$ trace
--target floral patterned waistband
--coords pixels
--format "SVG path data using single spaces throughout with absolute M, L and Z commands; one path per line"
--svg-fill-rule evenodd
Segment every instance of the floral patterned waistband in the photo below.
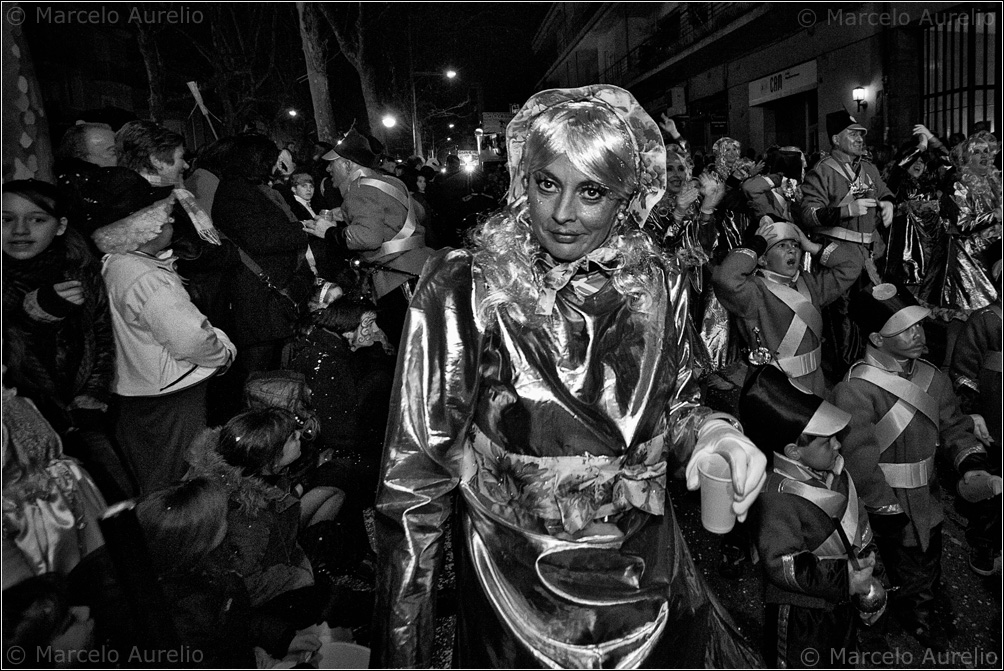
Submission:
M 585 529 L 593 522 L 616 516 L 632 508 L 658 515 L 664 514 L 666 494 L 666 457 L 663 434 L 631 448 L 623 455 L 615 457 L 585 454 L 572 456 L 538 457 L 510 453 L 487 437 L 473 424 L 468 435 L 464 459 L 463 482 L 499 517 L 528 530 L 535 530 L 541 526 L 551 535 L 565 537 L 572 536 Z

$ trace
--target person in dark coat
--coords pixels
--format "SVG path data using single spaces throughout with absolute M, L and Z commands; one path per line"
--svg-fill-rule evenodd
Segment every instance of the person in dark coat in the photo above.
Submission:
M 135 485 L 109 438 L 108 410 L 112 401 L 111 389 L 115 362 L 115 349 L 108 300 L 99 262 L 94 258 L 81 234 L 69 227 L 55 186 L 36 180 L 18 180 L 3 185 L 3 303 L 5 382 L 33 400 L 64 441 L 72 456 L 79 457 L 93 473 L 106 497 L 114 501 L 133 495 Z
M 1002 473 L 1002 387 L 1002 334 L 1001 279 L 1002 263 L 999 259 L 992 270 L 998 295 L 992 304 L 977 311 L 968 319 L 954 347 L 950 372 L 963 412 L 983 419 L 981 429 L 989 433 L 991 440 L 988 449 L 988 471 L 999 479 Z M 1001 573 L 1002 495 L 998 493 L 990 498 L 975 502 L 956 499 L 956 506 L 970 520 L 965 531 L 970 546 L 969 567 L 977 574 L 985 576 Z
M 314 281 L 304 258 L 308 240 L 300 224 L 278 194 L 267 186 L 266 181 L 278 155 L 274 142 L 263 136 L 245 136 L 238 139 L 215 195 L 212 214 L 216 225 L 259 266 L 271 283 L 271 287 L 245 264 L 240 264 L 226 282 L 231 307 L 230 324 L 238 354 L 235 365 L 239 380 L 244 380 L 251 371 L 279 369 L 282 345 L 294 332 L 297 307 L 305 303 Z
M 290 662 L 304 662 L 307 656 L 302 653 L 316 651 L 321 643 L 314 634 L 298 633 L 292 623 L 252 608 L 249 595 L 239 574 L 231 568 L 218 565 L 210 560 L 211 553 L 223 543 L 228 527 L 228 500 L 226 492 L 212 479 L 195 478 L 146 495 L 137 505 L 137 515 L 180 642 L 198 656 L 185 661 L 202 668 L 254 668 L 263 662 L 262 669 L 274 666 L 278 658 Z

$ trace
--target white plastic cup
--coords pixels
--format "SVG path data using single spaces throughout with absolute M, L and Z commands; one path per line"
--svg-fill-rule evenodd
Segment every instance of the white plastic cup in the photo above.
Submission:
M 717 454 L 713 454 L 701 461 L 698 467 L 701 496 L 701 521 L 705 529 L 715 534 L 724 534 L 732 530 L 736 521 L 736 515 L 733 509 L 734 495 L 730 466 L 723 456 Z

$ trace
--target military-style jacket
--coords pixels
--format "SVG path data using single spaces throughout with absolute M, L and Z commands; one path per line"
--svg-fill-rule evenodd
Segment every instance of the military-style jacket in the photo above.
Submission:
M 818 472 L 775 453 L 773 473 L 769 475 L 764 489 L 754 506 L 756 541 L 765 577 L 766 602 L 830 610 L 835 605 L 849 601 L 848 553 L 836 529 L 836 520 L 840 520 L 846 536 L 858 556 L 867 556 L 873 539 L 865 507 L 860 504 L 852 481 L 840 456 L 832 471 Z
M 983 416 L 997 447 L 1002 446 L 1002 310 L 1000 301 L 979 310 L 970 316 L 956 342 L 952 359 L 950 373 L 965 412 L 976 412 Z M 999 456 L 996 467 L 1000 468 Z M 971 399 L 970 403 L 965 402 L 967 398 Z
M 404 184 L 395 178 L 370 171 L 359 170 L 350 177 L 341 209 L 346 225 L 343 229 L 330 228 L 324 237 L 328 243 L 360 253 L 364 261 L 388 268 L 375 270 L 372 278 L 375 297 L 380 298 L 420 273 L 430 253 L 424 242 L 425 230 L 418 221 L 415 204 Z
M 897 504 L 911 520 L 904 530 L 902 542 L 906 545 L 927 547 L 931 529 L 943 521 L 943 511 L 938 498 L 939 488 L 935 477 L 934 460 L 939 449 L 957 468 L 967 456 L 986 452 L 975 435 L 973 419 L 962 413 L 948 376 L 932 364 L 922 359 L 911 361 L 903 368 L 888 355 L 869 345 L 865 357 L 852 366 L 845 380 L 835 387 L 832 402 L 852 415 L 850 431 L 843 443 L 843 453 L 847 468 L 857 484 L 859 495 L 870 511 L 896 512 Z
M 871 243 L 876 224 L 880 219 L 879 208 L 869 208 L 863 216 L 851 217 L 847 207 L 855 200 L 862 198 L 892 201 L 893 195 L 882 179 L 877 168 L 871 163 L 862 159 L 856 165 L 842 162 L 832 155 L 820 161 L 813 169 L 807 172 L 802 187 L 802 222 L 806 228 L 826 236 L 866 245 Z
M 759 328 L 760 344 L 770 350 L 783 372 L 821 396 L 825 395 L 826 389 L 820 362 L 822 322 L 820 308 L 829 304 L 845 292 L 860 274 L 861 257 L 851 245 L 831 243 L 820 254 L 818 267 L 814 273 L 802 273 L 799 277 L 791 279 L 757 268 L 757 251 L 743 247 L 733 250 L 715 271 L 712 279 L 716 296 L 736 320 L 749 348 L 758 348 L 754 328 Z

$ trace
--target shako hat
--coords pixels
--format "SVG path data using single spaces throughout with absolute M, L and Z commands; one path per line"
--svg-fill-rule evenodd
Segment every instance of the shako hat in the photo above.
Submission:
M 767 214 L 760 218 L 759 226 L 770 225 L 770 232 L 773 233 L 768 240 L 768 250 L 777 244 L 785 240 L 793 240 L 797 242 L 800 240 L 797 227 L 791 222 L 775 216 Z
M 851 419 L 851 415 L 816 395 L 798 387 L 779 369 L 771 365 L 765 365 L 754 371 L 745 384 L 739 402 L 739 413 L 745 434 L 768 456 L 773 452 L 783 452 L 785 445 L 796 443 L 800 435 L 804 433 L 815 436 L 831 436 L 845 428 Z
M 838 134 L 847 129 L 855 130 L 859 130 L 867 132 L 867 128 L 859 123 L 850 113 L 842 109 L 838 111 L 828 114 L 826 118 L 826 123 L 827 135 L 831 137 Z
M 371 147 L 370 141 L 362 134 L 352 128 L 337 142 L 333 149 L 322 156 L 322 160 L 331 161 L 337 157 L 341 157 L 367 168 L 372 167 L 376 156 Z
M 892 337 L 904 331 L 930 315 L 930 309 L 920 306 L 914 296 L 904 287 L 897 283 L 883 283 L 854 294 L 849 307 L 849 314 L 862 330 L 863 334 L 867 336 L 872 333 L 878 333 L 884 337 Z

